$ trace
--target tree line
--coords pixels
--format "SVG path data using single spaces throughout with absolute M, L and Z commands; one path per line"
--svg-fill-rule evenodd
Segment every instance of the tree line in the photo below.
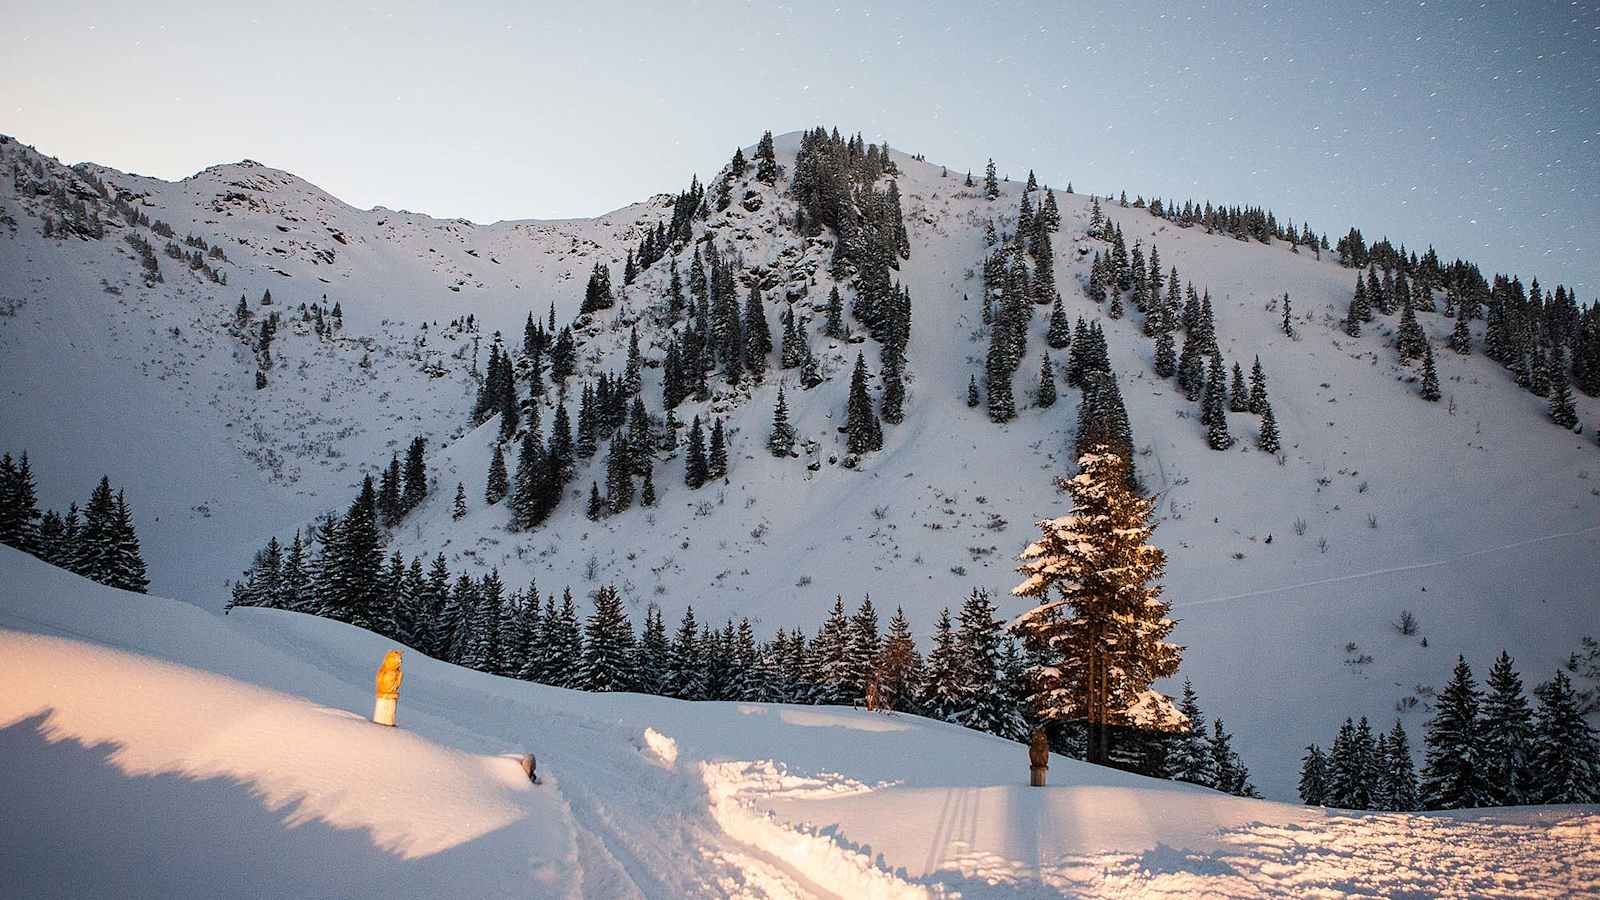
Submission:
M 1459 657 L 1448 685 L 1437 695 L 1435 713 L 1425 731 L 1425 765 L 1419 774 L 1415 769 L 1407 736 L 1399 720 L 1390 732 L 1375 736 L 1365 716 L 1357 724 L 1346 718 L 1327 753 L 1312 743 L 1302 760 L 1299 792 L 1303 803 L 1343 808 L 1399 811 L 1456 809 L 1512 805 L 1588 803 L 1600 802 L 1600 738 L 1585 719 L 1585 699 L 1562 669 L 1532 691 L 1538 706 L 1530 706 L 1512 659 L 1503 651 L 1493 664 L 1484 689 L 1478 688 L 1465 657 Z
M 64 514 L 51 510 L 40 511 L 29 455 L 24 451 L 15 461 L 9 452 L 0 456 L 0 541 L 55 565 L 114 588 L 145 593 L 149 584 L 130 507 L 121 488 L 113 493 L 108 477 L 102 477 L 81 509 L 76 502 L 71 503 Z

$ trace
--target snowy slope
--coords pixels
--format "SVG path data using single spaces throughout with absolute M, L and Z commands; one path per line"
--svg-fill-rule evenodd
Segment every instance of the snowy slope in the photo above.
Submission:
M 8 896 L 291 896 L 952 897 L 1162 894 L 1299 895 L 1316 892 L 1511 895 L 1579 893 L 1600 889 L 1600 808 L 1522 808 L 1472 815 L 1348 814 L 1232 797 L 1056 758 L 1047 790 L 1024 788 L 1022 747 L 942 723 L 835 708 L 683 702 L 632 695 L 589 695 L 488 676 L 407 653 L 398 730 L 369 725 L 373 669 L 388 645 L 372 635 L 334 622 L 275 612 L 242 609 L 225 618 L 188 604 L 113 591 L 0 547 L 0 750 L 8 764 L 0 770 L 0 882 Z M 535 752 L 543 784 L 528 785 L 513 757 Z
M 346 206 L 295 177 L 251 163 L 217 167 L 176 184 L 93 170 L 148 203 L 149 214 L 227 246 L 228 287 L 175 280 L 147 290 L 121 244 L 41 240 L 25 199 L 0 195 L 19 227 L 0 243 L 0 293 L 22 304 L 0 327 L 8 373 L 0 429 L 32 450 L 47 504 L 82 495 L 102 470 L 129 484 L 157 587 L 215 608 L 254 547 L 348 501 L 360 477 L 416 433 L 428 435 L 436 492 L 394 537 L 405 554 L 445 552 L 453 568 L 497 568 L 513 587 L 536 578 L 545 590 L 617 582 L 636 609 L 658 602 L 670 620 L 691 603 L 703 621 L 748 615 L 764 635 L 782 624 L 814 627 L 835 595 L 906 608 L 919 632 L 974 585 L 1003 592 L 1035 519 L 1063 511 L 1050 479 L 1067 469 L 1077 392 L 1044 411 L 1023 400 L 1040 365 L 1042 315 L 1016 379 L 1021 416 L 1003 427 L 965 405 L 965 387 L 988 345 L 977 311 L 983 224 L 1014 219 L 1021 184 L 987 202 L 933 165 L 896 155 L 912 254 L 899 275 L 914 297 L 906 423 L 886 429 L 885 447 L 857 471 L 841 467 L 847 369 L 860 349 L 875 369 L 877 345 L 831 342 L 819 334 L 828 248 L 799 240 L 783 223 L 794 201 L 747 179 L 761 208 L 734 206 L 699 226 L 764 274 L 774 329 L 780 297 L 791 296 L 831 380 L 809 392 L 788 381 L 792 421 L 820 449 L 800 460 L 775 460 L 764 451 L 778 381 L 678 409 L 678 417 L 722 415 L 731 427 L 731 480 L 692 493 L 681 485 L 682 458 L 657 463 L 658 506 L 591 524 L 574 495 L 544 529 L 509 534 L 505 510 L 481 504 L 495 422 L 466 433 L 471 339 L 430 331 L 430 348 L 449 374 L 430 380 L 412 357 L 420 324 L 472 313 L 515 338 L 528 311 L 571 319 L 594 261 L 609 262 L 615 282 L 638 227 L 671 215 L 658 198 L 591 220 L 480 225 Z M 1600 570 L 1600 465 L 1592 440 L 1550 427 L 1539 402 L 1483 357 L 1437 356 L 1447 402 L 1421 402 L 1379 326 L 1352 341 L 1337 329 L 1355 275 L 1330 260 L 1172 226 L 1135 208 L 1106 212 L 1216 302 L 1219 338 L 1229 363 L 1261 355 L 1284 440 L 1283 464 L 1253 449 L 1254 417 L 1230 417 L 1239 445 L 1224 454 L 1207 449 L 1191 403 L 1150 373 L 1151 348 L 1135 316 L 1104 324 L 1148 485 L 1163 496 L 1157 543 L 1168 551 L 1168 593 L 1182 622 L 1175 634 L 1207 712 L 1226 720 L 1265 794 L 1288 799 L 1301 747 L 1323 741 L 1345 716 L 1404 717 L 1414 734 L 1428 709 L 1399 705 L 1444 678 L 1457 652 L 1480 664 L 1505 647 L 1528 678 L 1542 679 L 1595 622 L 1591 585 Z M 280 375 L 258 396 L 250 360 L 224 326 L 241 289 L 253 300 L 269 286 L 281 303 L 337 298 L 347 313 L 347 348 L 281 335 Z M 628 328 L 638 323 L 647 357 L 660 358 L 662 339 L 647 313 L 665 286 L 665 263 L 652 268 L 582 332 L 586 372 L 621 368 Z M 1085 238 L 1089 198 L 1058 192 L 1057 276 L 1071 316 L 1100 314 L 1075 287 L 1099 242 Z M 1300 338 L 1282 336 L 1275 300 L 1292 295 Z M 1427 648 L 1390 626 L 1404 608 L 1419 616 Z M 453 522 L 448 507 L 455 481 L 464 481 L 473 511 Z M 296 469 L 292 482 L 260 463 L 266 446 Z M 659 370 L 646 370 L 644 396 L 659 410 Z M 1581 421 L 1600 421 L 1600 402 L 1579 396 Z M 792 164 L 797 134 L 778 138 L 780 164 Z M 165 329 L 180 322 L 193 348 L 173 347 Z M 1430 335 L 1442 339 L 1449 320 L 1421 313 Z M 38 392 L 68 394 L 63 403 L 38 403 Z

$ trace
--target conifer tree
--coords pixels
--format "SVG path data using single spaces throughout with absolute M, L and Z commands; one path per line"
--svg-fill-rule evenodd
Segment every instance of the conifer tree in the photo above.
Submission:
M 1534 694 L 1538 701 L 1533 738 L 1532 770 L 1535 774 L 1537 801 L 1544 803 L 1600 803 L 1600 739 L 1584 718 L 1576 694 L 1566 673 L 1558 670 L 1552 679 L 1536 688 Z
M 1439 385 L 1431 347 L 1424 343 L 1423 352 L 1423 371 L 1420 392 L 1420 396 L 1427 401 L 1436 402 L 1442 396 Z
M 904 360 L 900 351 L 891 345 L 884 347 L 881 357 L 883 362 L 880 371 L 882 386 L 880 401 L 880 418 L 883 423 L 898 424 L 904 421 L 905 388 L 904 383 Z
M 1397 338 L 1400 360 L 1405 361 L 1421 357 L 1429 344 L 1423 331 L 1415 316 L 1415 311 L 1408 294 L 1402 302 L 1402 309 Z
M 1480 695 L 1464 657 L 1459 657 L 1451 681 L 1438 695 L 1435 716 L 1428 724 L 1426 736 L 1426 765 L 1422 773 L 1423 802 L 1427 809 L 1456 809 L 1482 806 L 1491 800 L 1485 778 L 1481 728 L 1478 716 Z
M 998 198 L 1000 192 L 999 183 L 994 162 L 991 157 L 986 165 L 983 192 L 984 197 L 991 201 Z
M 1381 743 L 1383 750 L 1379 760 L 1378 797 L 1377 808 L 1390 811 L 1408 812 L 1417 810 L 1420 806 L 1420 792 L 1411 752 L 1409 741 L 1399 720 Z
M 757 162 L 756 171 L 756 179 L 764 184 L 771 185 L 775 184 L 778 172 L 773 138 L 770 131 L 766 131 L 758 143 L 755 154 Z
M 792 453 L 796 438 L 793 426 L 789 423 L 787 407 L 783 385 L 780 384 L 774 411 L 773 426 L 768 442 L 768 449 L 775 457 L 787 457 Z
M 800 382 L 803 390 L 808 390 L 819 385 L 824 381 L 819 364 L 807 343 L 803 345 L 803 354 L 800 371 Z
M 670 647 L 659 607 L 652 603 L 646 608 L 646 617 L 642 633 L 637 646 L 633 668 L 636 689 L 647 694 L 661 695 L 665 692 L 670 658 Z
M 917 694 L 921 686 L 922 665 L 910 624 L 902 608 L 897 608 L 895 614 L 890 620 L 887 633 L 873 667 L 878 709 L 906 712 L 916 712 Z
M 725 433 L 721 419 L 717 418 L 713 423 L 707 457 L 707 474 L 709 480 L 713 480 L 725 478 L 728 472 L 728 454 Z
M 850 669 L 851 625 L 843 607 L 842 596 L 836 596 L 836 602 L 828 617 L 820 628 L 811 649 L 811 702 L 823 705 L 844 705 L 856 702 L 857 696 L 850 688 L 854 674 Z
M 459 521 L 465 517 L 467 510 L 464 489 L 464 482 L 458 481 L 458 485 L 453 504 L 452 511 L 452 520 Z
M 1264 406 L 1258 431 L 1257 445 L 1260 450 L 1269 454 L 1277 454 L 1281 448 L 1279 433 L 1272 407 L 1269 403 Z
M 687 439 L 685 470 L 685 485 L 691 489 L 699 489 L 709 478 L 709 466 L 706 456 L 703 430 L 698 416 L 694 416 Z
M 1038 403 L 1041 408 L 1049 408 L 1056 402 L 1057 396 L 1053 368 L 1048 354 L 1043 354 L 1042 358 L 1038 391 Z
M 991 343 L 986 365 L 986 385 L 989 417 L 992 422 L 1001 423 L 1009 421 L 1015 417 L 1015 401 L 1012 391 L 1011 374 L 1016 364 L 1015 353 L 1008 334 L 1010 330 L 1009 318 L 1003 315 L 991 329 Z
M 1153 530 L 1154 503 L 1129 489 L 1128 461 L 1102 443 L 1079 458 L 1080 475 L 1059 484 L 1073 496 L 1073 513 L 1038 523 L 1043 535 L 1021 552 L 1018 570 L 1026 577 L 1011 593 L 1040 603 L 1017 618 L 1015 628 L 1037 661 L 1029 670 L 1034 709 L 1045 720 L 1084 720 L 1091 729 L 1089 761 L 1104 762 L 1109 742 L 1108 725 L 1156 726 L 1150 715 L 1163 710 L 1175 717 L 1170 700 L 1150 690 L 1151 682 L 1176 672 L 1182 648 L 1165 641 L 1173 626 L 1159 583 L 1164 567 L 1164 552 L 1146 541 Z
M 1573 397 L 1565 371 L 1557 367 L 1552 367 L 1551 382 L 1549 393 L 1549 414 L 1552 421 L 1560 427 L 1570 430 L 1576 426 L 1578 421 Z
M 967 727 L 1004 737 L 1020 740 L 1025 730 L 1023 720 L 1001 670 L 1005 623 L 996 618 L 996 609 L 985 589 L 974 589 L 964 602 L 959 617 L 960 623 L 956 638 L 961 660 L 960 703 L 954 713 L 954 721 Z
M 334 584 L 343 620 L 370 630 L 374 628 L 379 606 L 379 573 L 384 562 L 383 543 L 377 520 L 376 496 L 370 476 L 364 478 L 361 492 L 338 528 L 338 568 Z
M 591 482 L 591 491 L 586 508 L 586 517 L 592 521 L 598 521 L 607 515 L 607 506 L 604 499 L 599 490 L 597 482 Z
M 1291 306 L 1291 302 L 1288 293 L 1285 293 L 1283 299 L 1283 306 L 1282 329 L 1285 335 L 1292 339 L 1296 336 L 1292 325 Z
M 1248 411 L 1258 415 L 1264 414 L 1268 406 L 1267 381 L 1259 356 L 1256 355 L 1250 377 L 1250 386 L 1248 402 Z
M 1329 762 L 1327 757 L 1318 745 L 1314 743 L 1306 747 L 1307 753 L 1303 758 L 1298 785 L 1298 793 L 1302 803 L 1313 806 L 1327 805 L 1330 788 L 1329 783 Z
M 1240 413 L 1251 412 L 1251 401 L 1249 392 L 1246 386 L 1243 369 L 1236 361 L 1232 369 L 1232 377 L 1228 407 L 1230 411 Z
M 428 493 L 427 476 L 425 460 L 426 440 L 421 437 L 415 437 L 409 446 L 404 467 L 404 487 L 401 499 L 402 514 L 409 512 L 420 505 Z
M 1051 349 L 1064 350 L 1069 348 L 1072 336 L 1072 329 L 1059 296 L 1054 301 L 1045 342 Z
M 1472 344 L 1471 333 L 1467 316 L 1463 314 L 1456 319 L 1449 342 L 1449 348 L 1461 355 L 1470 355 Z
M 1359 274 L 1357 275 L 1355 293 L 1349 305 L 1344 323 L 1345 334 L 1353 338 L 1361 336 L 1361 325 L 1370 315 L 1367 303 L 1365 286 Z
M 581 685 L 584 690 L 599 692 L 634 690 L 638 684 L 634 634 L 620 595 L 613 585 L 604 585 L 595 593 L 593 613 L 586 623 L 584 634 Z
M 882 443 L 881 429 L 867 392 L 867 372 L 863 354 L 859 353 L 853 373 L 848 395 L 846 428 L 848 451 L 854 454 L 861 454 L 881 449 Z
M 699 630 L 691 607 L 687 607 L 672 642 L 669 655 L 666 689 L 666 696 L 687 700 L 705 699 L 704 661 Z
M 654 507 L 656 503 L 656 494 L 653 482 L 652 468 L 647 467 L 644 471 L 640 494 L 640 501 L 641 505 L 647 508 Z
M 1533 739 L 1532 716 L 1519 675 L 1515 672 L 1510 656 L 1503 651 L 1494 663 L 1486 682 L 1487 693 L 1483 701 L 1481 723 L 1484 779 L 1490 801 L 1497 805 L 1519 805 L 1533 800 L 1530 789 L 1533 774 L 1529 768 Z
M 550 683 L 566 687 L 579 687 L 583 654 L 583 637 L 575 602 L 570 589 L 564 589 L 561 605 L 557 613 L 547 606 L 545 616 L 550 636 L 547 643 L 547 669 L 550 674 Z
M 1213 719 L 1212 732 L 1208 740 L 1215 789 L 1233 795 L 1249 797 L 1256 796 L 1255 788 L 1250 784 L 1248 770 L 1232 746 L 1231 737 L 1227 732 L 1221 719 Z
M 767 365 L 767 355 L 773 351 L 773 342 L 764 310 L 764 305 L 758 285 L 752 285 L 747 302 L 743 327 L 744 343 L 744 368 L 758 384 L 763 380 Z
M 38 507 L 36 489 L 28 453 L 24 450 L 14 465 L 9 453 L 0 458 L 0 542 L 36 556 L 41 556 L 47 551 L 40 537 L 39 526 L 42 517 Z
M 111 576 L 110 553 L 115 537 L 116 502 L 107 477 L 103 476 L 92 492 L 84 510 L 83 526 L 77 537 L 74 572 L 103 584 L 108 583 Z M 370 477 L 366 483 L 370 492 Z
M 967 407 L 974 408 L 980 404 L 981 400 L 975 376 L 975 375 L 969 375 L 969 384 L 967 392 Z
M 826 314 L 824 333 L 828 338 L 841 339 L 846 338 L 848 333 L 844 324 L 842 299 L 839 293 L 837 284 L 830 289 Z
M 634 496 L 634 489 L 632 481 L 632 471 L 624 441 L 619 438 L 612 441 L 608 454 L 606 479 L 608 483 L 606 495 L 609 514 L 618 514 L 632 507 Z
M 1170 330 L 1162 329 L 1156 332 L 1153 367 L 1156 374 L 1162 378 L 1168 378 L 1175 374 L 1178 370 L 1173 336 Z
M 845 666 L 840 679 L 840 689 L 852 705 L 866 705 L 875 677 L 874 665 L 882 649 L 877 610 L 867 596 L 850 620 L 847 633 L 845 653 Z
M 1234 442 L 1228 429 L 1227 417 L 1225 377 L 1222 359 L 1220 353 L 1214 352 L 1212 357 L 1206 384 L 1201 421 L 1207 427 L 1207 442 L 1211 449 L 1220 451 L 1229 449 Z
M 1168 771 L 1173 779 L 1203 786 L 1213 786 L 1215 782 L 1212 771 L 1211 759 L 1206 742 L 1206 719 L 1198 703 L 1197 695 L 1190 681 L 1185 679 L 1179 709 L 1186 723 L 1183 730 L 1177 736 L 1168 758 Z
M 1359 727 L 1347 718 L 1335 739 L 1331 748 L 1330 787 L 1327 800 L 1329 805 L 1345 809 L 1371 809 L 1372 792 L 1376 785 L 1375 741 L 1364 716 Z
M 501 446 L 497 443 L 493 449 L 487 479 L 485 499 L 488 504 L 492 505 L 497 503 L 506 496 L 509 490 L 509 478 Z
M 953 721 L 963 699 L 963 662 L 952 625 L 948 606 L 941 610 L 936 621 L 932 645 L 926 664 L 926 675 L 923 685 L 919 706 L 924 715 L 941 721 Z
M 122 490 L 118 490 L 108 536 L 109 541 L 104 558 L 106 576 L 102 582 L 112 587 L 145 594 L 149 584 L 130 510 Z

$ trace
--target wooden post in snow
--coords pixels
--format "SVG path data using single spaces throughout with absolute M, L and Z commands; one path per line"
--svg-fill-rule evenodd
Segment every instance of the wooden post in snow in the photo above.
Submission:
M 1030 777 L 1030 787 L 1045 787 L 1046 783 L 1048 765 L 1049 747 L 1047 735 L 1043 729 L 1036 729 L 1031 736 L 1029 747 Z

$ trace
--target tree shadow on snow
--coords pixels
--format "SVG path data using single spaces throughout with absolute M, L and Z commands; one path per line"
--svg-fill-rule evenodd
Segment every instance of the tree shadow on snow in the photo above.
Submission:
M 315 820 L 288 825 L 298 802 L 271 809 L 248 783 L 229 777 L 196 778 L 175 773 L 127 775 L 112 760 L 123 747 L 114 741 L 89 745 L 71 738 L 52 740 L 47 723 L 53 710 L 47 709 L 0 729 L 0 886 L 8 897 L 211 897 L 413 895 L 443 883 L 472 884 L 471 873 L 505 872 L 504 846 L 494 848 L 494 831 L 428 857 L 408 859 L 375 846 L 367 829 L 343 829 Z

